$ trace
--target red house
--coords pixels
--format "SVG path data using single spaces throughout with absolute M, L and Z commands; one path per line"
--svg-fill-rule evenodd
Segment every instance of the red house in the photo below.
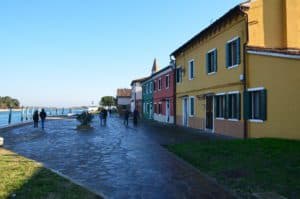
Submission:
M 175 92 L 174 69 L 172 65 L 170 65 L 160 70 L 152 75 L 153 82 L 153 90 L 154 90 L 153 94 L 154 112 L 153 119 L 160 122 L 169 123 L 174 123 L 175 121 L 174 115 L 175 105 Z

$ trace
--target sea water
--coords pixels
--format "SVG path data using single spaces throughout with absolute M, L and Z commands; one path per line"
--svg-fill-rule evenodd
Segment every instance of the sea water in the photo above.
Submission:
M 21 123 L 22 121 L 22 116 L 23 118 L 23 122 L 30 121 L 32 121 L 32 117 L 34 110 L 35 109 L 23 109 L 23 111 L 21 110 L 12 110 L 11 121 L 11 125 L 14 124 Z M 66 116 L 70 113 L 75 114 L 77 114 L 83 111 L 82 109 L 56 109 L 46 108 L 45 110 L 47 114 L 47 116 Z M 9 112 L 11 112 L 7 109 L 8 110 L 1 110 L 0 113 L 0 127 L 8 125 L 9 117 Z

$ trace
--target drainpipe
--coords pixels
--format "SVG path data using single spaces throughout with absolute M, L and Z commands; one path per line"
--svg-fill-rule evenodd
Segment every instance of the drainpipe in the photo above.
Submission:
M 243 46 L 244 50 L 243 51 L 243 83 L 243 88 L 244 92 L 243 93 L 247 91 L 247 61 L 246 59 L 247 55 L 246 48 L 248 44 L 249 40 L 249 35 L 248 20 L 248 15 L 249 14 L 245 13 L 246 23 L 245 21 L 246 31 L 246 41 Z M 244 139 L 247 139 L 249 135 L 248 134 L 248 121 L 244 119 Z M 244 108 L 243 106 L 243 110 L 244 112 Z M 244 98 L 243 101 L 245 100 Z M 244 12 L 243 10 L 242 12 Z
M 177 124 L 176 107 L 176 60 L 171 58 L 173 57 L 170 54 L 170 61 L 172 65 L 173 77 L 173 114 L 174 122 L 172 122 L 176 125 Z

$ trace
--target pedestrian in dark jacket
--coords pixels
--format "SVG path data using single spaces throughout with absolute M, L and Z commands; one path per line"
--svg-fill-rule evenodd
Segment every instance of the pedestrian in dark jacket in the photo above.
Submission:
M 42 109 L 42 111 L 40 112 L 41 124 L 43 130 L 44 128 L 44 126 L 47 115 L 44 109 Z
M 38 128 L 39 115 L 37 109 L 35 112 L 34 110 L 33 118 L 34 124 L 34 128 Z
M 134 125 L 137 125 L 138 123 L 139 116 L 139 112 L 136 108 L 133 113 L 133 119 Z
M 109 112 L 105 109 L 103 109 L 103 115 L 104 125 L 106 125 L 108 113 Z
M 128 122 L 130 113 L 129 110 L 125 110 L 124 115 L 124 123 L 127 127 L 128 126 Z

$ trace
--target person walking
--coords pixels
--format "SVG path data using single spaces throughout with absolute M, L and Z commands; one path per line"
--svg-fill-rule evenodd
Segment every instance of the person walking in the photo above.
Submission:
M 45 123 L 45 122 L 47 115 L 44 109 L 42 109 L 40 113 L 41 123 L 42 129 L 44 129 Z
M 103 109 L 101 109 L 101 111 L 99 113 L 100 124 L 102 127 L 103 123 L 103 117 L 104 119 Z
M 129 110 L 126 109 L 124 115 L 124 122 L 125 126 L 128 126 L 129 114 L 130 114 Z
M 38 128 L 39 116 L 37 109 L 35 112 L 34 110 L 33 118 L 34 124 L 34 128 Z
M 104 125 L 106 125 L 108 113 L 109 112 L 105 109 L 103 109 L 103 117 Z
M 133 113 L 133 121 L 134 125 L 137 125 L 138 123 L 139 116 L 139 112 L 136 108 Z

